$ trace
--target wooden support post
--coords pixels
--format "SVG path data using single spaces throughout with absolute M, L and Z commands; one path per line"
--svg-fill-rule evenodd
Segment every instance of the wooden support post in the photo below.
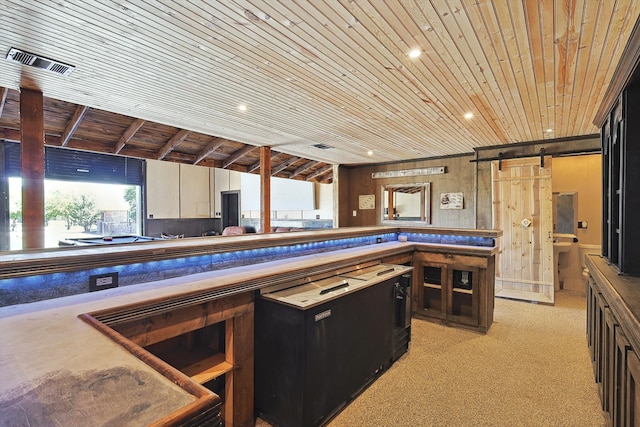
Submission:
M 225 352 L 226 362 L 232 365 L 233 369 L 225 376 L 225 394 L 224 417 L 225 425 L 237 427 L 253 427 L 254 421 L 254 312 L 250 311 L 240 316 L 237 316 L 226 321 L 226 348 Z
M 21 149 L 22 202 L 22 215 L 23 249 L 44 248 L 44 132 L 43 95 L 40 91 L 22 88 L 20 94 Z
M 388 212 L 387 219 L 390 220 L 395 220 L 395 212 L 394 195 L 394 191 L 392 187 L 388 188 Z
M 5 145 L 0 143 L 0 232 L 0 251 L 6 251 L 10 250 L 10 233 L 9 233 L 11 221 L 10 217 L 9 194 L 9 183 L 6 170 Z
M 421 221 L 426 221 L 427 212 L 426 211 L 426 193 L 425 186 L 422 186 L 420 190 L 420 211 Z
M 261 233 L 269 233 L 271 229 L 270 220 L 271 213 L 270 200 L 270 188 L 271 166 L 271 150 L 269 146 L 260 147 L 260 158 L 261 170 L 260 168 L 261 185 L 260 190 L 261 196 Z

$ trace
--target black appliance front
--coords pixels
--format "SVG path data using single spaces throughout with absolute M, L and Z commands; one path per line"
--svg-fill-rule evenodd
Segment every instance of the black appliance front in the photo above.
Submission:
M 393 361 L 399 359 L 402 355 L 408 351 L 411 335 L 411 282 L 412 276 L 409 272 L 401 276 L 396 278 L 394 283 L 395 305 L 393 344 Z
M 290 427 L 322 425 L 331 419 L 346 403 L 350 401 L 393 361 L 393 336 L 396 306 L 395 297 L 395 287 L 398 277 L 353 292 L 306 310 L 285 305 L 267 299 L 257 298 L 255 306 L 255 400 L 256 411 L 261 417 L 278 425 Z

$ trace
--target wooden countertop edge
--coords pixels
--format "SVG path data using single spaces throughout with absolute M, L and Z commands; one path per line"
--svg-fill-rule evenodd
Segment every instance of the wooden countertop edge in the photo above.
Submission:
M 77 316 L 82 320 L 106 336 L 121 347 L 155 370 L 161 375 L 167 378 L 187 393 L 194 397 L 196 400 L 190 404 L 183 407 L 178 410 L 166 415 L 151 425 L 164 426 L 177 426 L 182 425 L 194 415 L 201 412 L 209 407 L 221 405 L 222 400 L 221 397 L 213 393 L 201 385 L 191 380 L 189 377 L 151 353 L 124 337 L 114 330 L 100 322 L 89 314 L 85 313 Z
M 640 287 L 640 278 L 621 275 L 601 257 L 596 255 L 590 255 L 586 257 L 586 264 L 597 286 L 628 339 L 635 351 L 640 351 L 640 320 L 638 316 L 640 315 L 640 293 L 637 292 Z
M 8 252 L 0 253 L 0 279 L 29 275 L 71 271 L 86 268 L 89 264 L 92 268 L 157 260 L 171 259 L 251 249 L 324 241 L 345 238 L 363 237 L 383 233 L 409 232 L 495 238 L 502 235 L 502 230 L 488 230 L 437 228 L 409 228 L 376 226 L 374 227 L 348 227 L 325 230 L 299 231 L 284 233 L 250 234 L 231 236 L 219 236 L 178 239 L 96 247 L 75 247 Z
M 415 250 L 422 251 L 426 251 L 438 253 L 445 253 L 469 255 L 488 257 L 494 255 L 499 251 L 497 246 L 488 247 L 480 246 L 459 245 L 432 243 L 409 242 L 414 246 Z

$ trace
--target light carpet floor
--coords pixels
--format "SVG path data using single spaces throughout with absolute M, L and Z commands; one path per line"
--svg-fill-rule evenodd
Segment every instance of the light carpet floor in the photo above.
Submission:
M 410 350 L 329 423 L 328 427 L 394 426 L 606 426 L 599 399 L 588 352 L 585 331 L 586 300 L 584 295 L 562 291 L 556 294 L 556 306 L 549 306 L 502 299 L 495 299 L 494 323 L 486 335 L 416 319 L 412 320 L 412 339 Z M 255 426 L 269 426 L 259 419 Z

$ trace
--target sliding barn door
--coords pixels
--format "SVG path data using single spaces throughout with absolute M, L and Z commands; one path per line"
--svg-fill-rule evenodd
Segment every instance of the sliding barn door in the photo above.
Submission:
M 503 229 L 503 234 L 499 242 L 499 250 L 496 260 L 495 296 L 554 304 L 552 221 L 552 198 L 551 157 L 544 157 L 544 167 L 541 166 L 541 158 L 532 158 L 496 161 L 492 162 L 493 229 Z

